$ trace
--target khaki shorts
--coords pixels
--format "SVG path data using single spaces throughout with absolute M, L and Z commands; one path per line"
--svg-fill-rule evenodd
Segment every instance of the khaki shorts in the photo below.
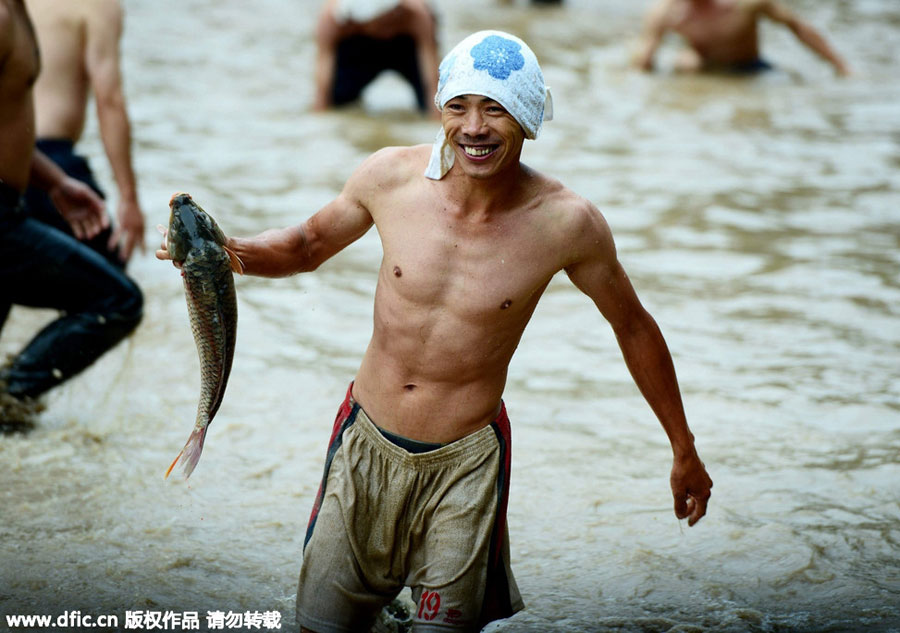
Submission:
M 323 480 L 309 521 L 297 597 L 297 620 L 304 627 L 320 633 L 360 633 L 368 631 L 381 608 L 390 603 L 405 586 L 410 586 L 417 609 L 413 619 L 413 631 L 478 631 L 490 621 L 508 617 L 524 607 L 510 569 L 506 512 L 509 484 L 510 450 L 509 423 L 504 406 L 493 423 L 468 436 L 430 452 L 412 454 L 385 438 L 347 391 L 347 398 L 339 410 L 328 449 Z

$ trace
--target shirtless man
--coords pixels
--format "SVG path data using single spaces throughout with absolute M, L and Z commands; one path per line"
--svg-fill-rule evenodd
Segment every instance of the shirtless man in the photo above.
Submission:
M 479 631 L 488 621 L 511 616 L 523 606 L 509 567 L 506 509 L 510 465 L 509 422 L 502 399 L 510 360 L 542 293 L 554 275 L 563 270 L 611 324 L 632 375 L 668 435 L 674 455 L 671 480 L 676 515 L 694 525 L 705 513 L 712 483 L 696 451 L 684 413 L 671 357 L 655 320 L 645 311 L 617 257 L 609 227 L 593 204 L 519 161 L 525 138 L 534 139 L 552 107 L 536 57 L 523 41 L 502 32 L 478 32 L 463 40 L 443 61 L 436 103 L 442 112 L 442 130 L 433 146 L 383 148 L 361 163 L 337 198 L 300 225 L 226 241 L 241 258 L 248 274 L 277 277 L 312 271 L 376 226 L 384 250 L 375 294 L 373 335 L 335 422 L 322 483 L 308 526 L 297 599 L 298 619 L 305 632 L 367 631 L 376 612 L 409 585 L 417 604 L 413 630 Z M 156 257 L 169 259 L 163 248 Z
M 845 76 L 851 73 L 844 61 L 831 47 L 819 32 L 779 2 L 772 0 L 659 0 L 647 14 L 643 36 L 634 62 L 638 67 L 648 71 L 653 69 L 655 54 L 667 32 L 673 31 L 682 36 L 690 48 L 681 55 L 677 63 L 677 69 L 687 71 L 703 70 L 747 73 L 772 68 L 760 55 L 758 25 L 763 16 L 788 27 L 802 43 L 831 64 L 838 75 Z
M 435 17 L 426 0 L 326 0 L 320 13 L 316 31 L 317 46 L 314 109 L 319 111 L 353 102 L 361 95 L 362 90 L 384 70 L 393 70 L 401 74 L 414 89 L 419 109 L 439 119 L 439 113 L 428 101 L 437 90 L 438 59 Z
M 89 96 L 93 92 L 101 137 L 119 192 L 115 226 L 89 244 L 113 262 L 127 262 L 136 248 L 144 249 L 144 216 L 139 204 L 136 180 L 132 165 L 130 124 L 123 92 L 119 58 L 119 47 L 123 23 L 122 10 L 117 0 L 84 0 L 77 2 L 60 2 L 56 0 L 26 0 L 36 29 L 43 56 L 43 68 L 35 88 L 38 147 L 68 173 L 89 185 L 102 197 L 86 159 L 73 153 L 85 127 Z M 65 231 L 65 226 L 46 199 L 32 190 L 28 202 L 34 215 Z
M 0 259 L 0 328 L 13 304 L 61 310 L 60 318 L 46 326 L 7 367 L 0 368 L 0 415 L 6 409 L 6 399 L 22 400 L 36 397 L 86 368 L 136 327 L 142 315 L 142 297 L 138 289 L 105 260 L 76 240 L 92 238 L 109 224 L 102 200 L 86 185 L 70 177 L 34 147 L 34 124 L 33 87 L 41 65 L 36 38 L 23 0 L 0 0 L 0 139 Z M 46 190 L 56 207 L 71 227 L 74 238 L 30 217 L 23 195 L 29 183 Z

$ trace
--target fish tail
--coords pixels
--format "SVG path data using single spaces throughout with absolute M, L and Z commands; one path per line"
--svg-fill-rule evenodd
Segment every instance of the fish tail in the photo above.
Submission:
M 165 474 L 166 479 L 179 461 L 182 465 L 185 480 L 188 479 L 199 461 L 205 440 L 206 433 L 208 426 L 193 430 L 181 452 L 176 457 L 171 464 Z

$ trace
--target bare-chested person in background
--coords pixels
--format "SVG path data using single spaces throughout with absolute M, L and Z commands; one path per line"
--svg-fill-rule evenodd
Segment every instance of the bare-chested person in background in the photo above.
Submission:
M 101 139 L 119 191 L 115 225 L 92 240 L 89 245 L 115 263 L 125 264 L 136 248 L 144 249 L 144 217 L 139 202 L 131 152 L 131 128 L 124 96 L 120 68 L 119 47 L 123 25 L 123 15 L 118 0 L 81 0 L 77 2 L 61 2 L 57 0 L 26 0 L 41 47 L 42 71 L 35 86 L 35 100 L 38 148 L 70 175 L 87 184 L 103 197 L 103 192 L 96 182 L 87 160 L 74 152 L 85 127 L 90 96 L 93 92 Z M 33 189 L 29 193 L 28 202 L 34 216 L 66 231 L 66 226 L 45 196 Z
M 850 68 L 819 32 L 782 4 L 773 0 L 659 0 L 647 14 L 641 43 L 634 62 L 640 68 L 648 71 L 654 68 L 654 56 L 667 32 L 674 31 L 682 37 L 690 48 L 679 57 L 677 68 L 684 71 L 717 71 L 748 73 L 772 68 L 759 51 L 759 21 L 764 17 L 788 27 L 803 44 L 831 64 L 838 75 L 845 76 L 850 74 Z

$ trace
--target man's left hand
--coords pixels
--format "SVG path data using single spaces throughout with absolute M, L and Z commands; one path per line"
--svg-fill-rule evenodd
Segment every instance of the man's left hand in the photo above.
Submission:
M 670 480 L 674 501 L 674 510 L 678 519 L 688 518 L 688 525 L 693 526 L 706 514 L 707 506 L 711 493 L 713 482 L 707 473 L 704 465 L 697 455 L 694 453 L 686 457 L 676 459 L 673 465 Z

